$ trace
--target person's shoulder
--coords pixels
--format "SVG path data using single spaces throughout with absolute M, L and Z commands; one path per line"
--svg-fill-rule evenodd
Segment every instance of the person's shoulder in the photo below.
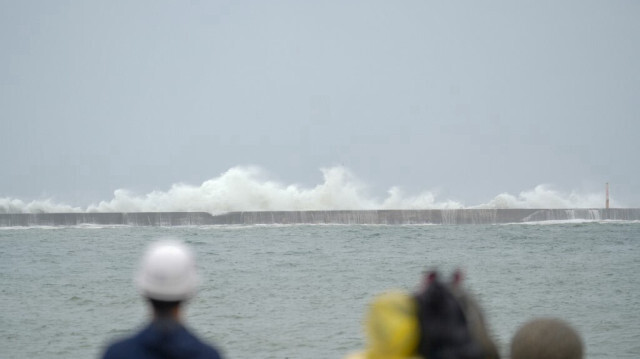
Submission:
M 221 357 L 218 351 L 212 346 L 205 343 L 202 343 L 202 349 L 201 354 L 199 358 L 206 359 L 221 359 Z
M 192 339 L 194 340 L 194 344 L 197 348 L 198 354 L 197 358 L 202 359 L 221 359 L 221 356 L 215 347 L 195 336 L 191 335 Z
M 109 345 L 106 350 L 102 358 L 103 359 L 122 359 L 132 357 L 133 353 L 137 352 L 138 345 L 133 336 L 120 340 L 116 341 Z
M 198 353 L 197 358 L 208 359 L 221 359 L 222 357 L 216 348 L 191 331 L 191 330 L 186 327 L 182 326 L 181 332 L 180 336 L 182 336 L 182 343 L 189 343 L 188 345 L 192 346 L 192 348 L 196 349 Z

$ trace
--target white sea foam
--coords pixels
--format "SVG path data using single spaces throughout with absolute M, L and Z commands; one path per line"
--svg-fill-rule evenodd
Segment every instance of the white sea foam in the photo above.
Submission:
M 55 203 L 50 199 L 40 200 L 36 200 L 26 203 L 20 199 L 8 198 L 0 198 L 0 213 L 43 213 L 52 212 L 59 213 L 82 212 L 84 210 L 78 207 L 73 207 L 65 204 Z
M 436 191 L 425 191 L 415 195 L 405 194 L 398 186 L 389 189 L 385 198 L 376 198 L 370 195 L 366 184 L 344 167 L 335 167 L 322 169 L 323 181 L 314 187 L 306 188 L 293 184 L 287 185 L 269 180 L 264 171 L 257 167 L 234 167 L 215 178 L 208 180 L 197 186 L 179 183 L 173 185 L 168 191 L 155 191 L 141 195 L 122 189 L 116 190 L 112 199 L 82 208 L 54 202 L 50 199 L 27 202 L 12 198 L 0 198 L 0 213 L 80 212 L 133 212 L 156 211 L 201 211 L 215 214 L 233 211 L 308 210 L 411 209 L 511 208 L 601 208 L 605 196 L 597 194 L 581 194 L 577 192 L 563 193 L 547 185 L 540 185 L 531 190 L 524 191 L 516 195 L 505 193 L 500 194 L 485 204 L 467 206 L 457 201 L 437 199 Z
M 473 207 L 477 208 L 600 208 L 605 200 L 604 196 L 597 194 L 581 194 L 575 191 L 568 193 L 564 193 L 554 190 L 550 185 L 537 185 L 534 189 L 521 192 L 517 197 L 507 193 L 500 194 L 487 203 Z

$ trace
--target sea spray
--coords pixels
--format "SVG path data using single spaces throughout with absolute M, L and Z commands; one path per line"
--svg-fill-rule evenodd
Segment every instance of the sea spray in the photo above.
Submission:
M 64 204 L 54 203 L 51 199 L 39 200 L 35 200 L 27 203 L 19 199 L 7 198 L 0 198 L 0 213 L 51 213 L 55 212 L 62 213 L 68 213 L 83 212 L 84 210 L 78 207 L 74 207 Z
M 567 194 L 556 191 L 550 185 L 537 185 L 534 189 L 521 192 L 517 197 L 507 193 L 503 193 L 498 195 L 487 203 L 472 208 L 598 208 L 603 206 L 604 202 L 604 197 L 599 194 L 580 194 L 574 191 Z
M 180 183 L 175 184 L 167 191 L 158 190 L 142 195 L 136 194 L 124 189 L 116 189 L 112 199 L 89 205 L 85 208 L 75 207 L 49 199 L 27 202 L 13 198 L 0 198 L 0 213 L 95 212 L 206 212 L 214 214 L 236 211 L 261 211 L 348 210 L 387 209 L 438 209 L 495 208 L 601 208 L 605 200 L 602 194 L 581 194 L 575 191 L 565 193 L 558 191 L 547 185 L 540 185 L 531 190 L 523 191 L 516 196 L 506 193 L 499 194 L 487 203 L 468 206 L 454 200 L 438 200 L 436 191 L 426 190 L 414 195 L 404 193 L 399 186 L 390 187 L 385 198 L 379 198 L 371 195 L 367 185 L 345 167 L 334 167 L 321 169 L 324 181 L 313 187 L 307 188 L 294 184 L 287 185 L 270 180 L 263 169 L 256 167 L 246 167 L 238 166 L 228 170 L 217 177 L 208 180 L 197 186 Z

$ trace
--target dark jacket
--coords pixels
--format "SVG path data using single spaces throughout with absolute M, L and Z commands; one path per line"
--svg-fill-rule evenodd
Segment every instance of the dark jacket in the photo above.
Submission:
M 219 359 L 221 358 L 217 351 L 212 347 L 200 341 L 183 326 L 177 322 L 169 320 L 164 320 L 160 321 L 155 321 L 134 336 L 114 343 L 109 346 L 102 359 L 176 359 L 180 358 L 199 359 Z

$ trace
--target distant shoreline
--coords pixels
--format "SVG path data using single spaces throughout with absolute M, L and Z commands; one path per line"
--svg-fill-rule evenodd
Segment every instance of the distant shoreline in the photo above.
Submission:
M 214 215 L 204 212 L 164 212 L 92 213 L 6 213 L 0 214 L 0 227 L 61 226 L 88 225 L 167 226 L 230 225 L 285 224 L 387 224 L 391 225 L 416 224 L 439 224 L 446 225 L 469 224 L 498 224 L 577 220 L 601 220 L 640 221 L 640 208 L 595 208 L 591 209 L 575 208 L 573 209 L 435 209 L 413 210 L 338 210 L 316 211 L 238 211 Z

